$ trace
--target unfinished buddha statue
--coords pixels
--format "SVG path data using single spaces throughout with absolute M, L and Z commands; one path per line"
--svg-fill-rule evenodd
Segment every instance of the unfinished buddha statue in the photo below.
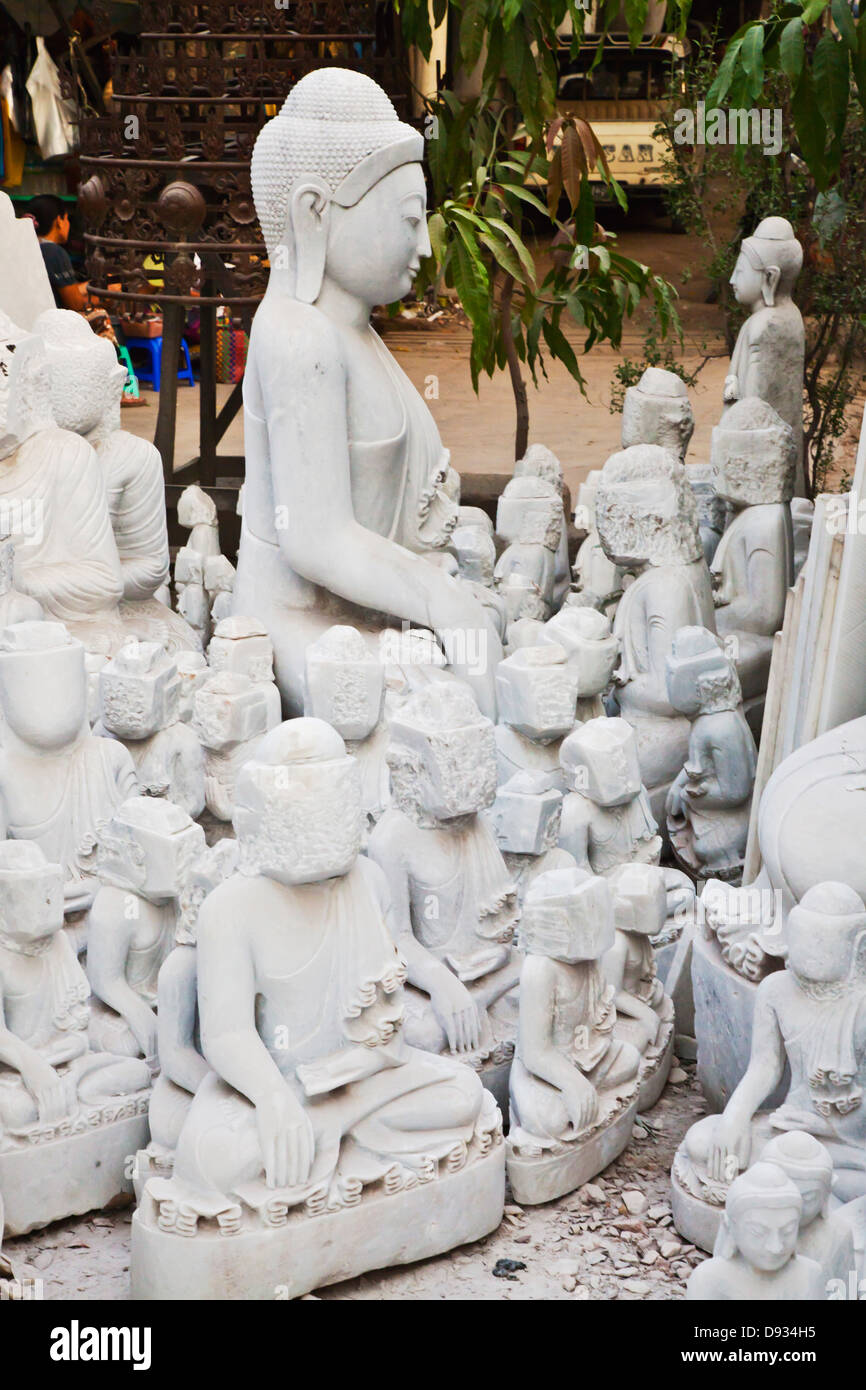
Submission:
M 388 761 L 391 772 L 392 803 L 371 834 L 368 855 L 384 870 L 389 883 L 399 942 L 408 965 L 405 1034 L 408 1041 L 437 1053 L 450 1050 L 483 1069 L 489 1086 L 493 1072 L 503 1083 L 513 1049 L 516 1009 L 508 996 L 519 979 L 519 962 L 511 943 L 517 918 L 516 889 L 483 813 L 494 801 L 497 778 L 493 729 L 466 690 L 454 683 L 433 685 L 411 697 L 392 716 Z
M 86 909 L 92 900 L 98 830 L 119 804 L 138 790 L 132 757 L 120 742 L 92 736 L 87 715 L 88 689 L 84 647 L 57 622 L 39 621 L 15 624 L 0 632 L 0 708 L 4 717 L 3 746 L 0 755 L 0 829 L 9 838 L 35 841 L 51 863 L 60 863 L 65 875 L 66 912 Z
M 210 893 L 199 910 L 197 960 L 201 1045 L 212 1071 L 199 1084 L 178 1138 L 172 1179 L 150 1178 L 134 1220 L 132 1278 L 134 1296 L 224 1298 L 241 1278 L 246 1298 L 273 1298 L 274 1286 L 286 1286 L 289 1298 L 332 1279 L 438 1252 L 490 1230 L 501 1218 L 503 1195 L 501 1120 L 473 1072 L 452 1059 L 414 1050 L 402 1036 L 402 985 L 406 969 L 389 932 L 390 910 L 384 876 L 374 863 L 358 855 L 362 820 L 358 771 L 336 731 L 315 718 L 284 722 L 262 740 L 238 780 L 234 823 L 239 845 L 239 869 Z
M 763 697 L 766 690 L 774 634 L 782 627 L 787 591 L 793 581 L 793 533 L 790 506 L 794 483 L 796 455 L 791 430 L 766 402 L 751 397 L 733 405 L 713 432 L 712 455 L 715 491 L 735 509 L 712 561 L 717 631 L 731 639 L 745 700 Z
M 635 570 L 638 576 L 625 591 L 616 612 L 614 631 L 622 643 L 620 666 L 614 676 L 619 713 L 635 728 L 642 779 L 647 788 L 656 820 L 662 817 L 667 789 L 686 761 L 690 723 L 669 704 L 666 681 L 666 659 L 676 631 L 685 625 L 700 625 L 716 631 L 712 592 L 698 529 L 697 506 L 683 466 L 672 454 L 655 445 L 633 446 L 609 459 L 604 467 L 596 501 L 596 517 L 601 543 L 610 560 Z
M 685 382 L 673 372 L 657 367 L 648 367 L 637 384 L 627 389 L 624 397 L 621 440 L 623 448 L 642 444 L 657 445 L 673 453 L 683 464 L 694 429 L 694 418 Z

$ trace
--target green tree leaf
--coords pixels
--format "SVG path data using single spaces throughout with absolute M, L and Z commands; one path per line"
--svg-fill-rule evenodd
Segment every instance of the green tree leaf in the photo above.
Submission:
M 858 45 L 856 28 L 848 0 L 832 0 L 831 11 L 833 20 L 841 36 L 843 41 L 851 52 L 856 52 Z
M 813 56 L 812 68 L 815 96 L 818 107 L 828 126 L 838 135 L 844 126 L 847 111 L 849 83 L 849 68 L 848 51 L 844 44 L 828 31 L 820 39 Z
M 805 51 L 805 45 L 803 33 L 803 17 L 795 17 L 786 24 L 781 34 L 779 44 L 781 66 L 786 75 L 795 83 L 799 78 L 803 67 Z

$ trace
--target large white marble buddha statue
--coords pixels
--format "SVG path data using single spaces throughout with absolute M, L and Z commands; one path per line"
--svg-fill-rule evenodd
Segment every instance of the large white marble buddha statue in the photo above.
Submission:
M 279 113 L 259 134 L 252 157 L 252 190 L 271 262 L 269 286 L 253 322 L 244 386 L 246 477 L 234 612 L 257 614 L 274 644 L 276 674 L 288 713 L 302 711 L 305 647 L 336 623 L 354 626 L 373 644 L 384 629 L 405 622 L 437 632 L 456 672 L 469 680 L 486 714 L 495 713 L 493 673 L 501 652 L 497 629 L 477 591 L 433 562 L 458 518 L 446 485 L 450 460 L 426 405 L 373 330 L 369 320 L 374 305 L 397 301 L 410 290 L 421 259 L 429 253 L 421 134 L 399 121 L 390 100 L 374 81 L 360 73 L 329 67 L 312 71 L 293 87 Z M 460 660 L 461 642 L 450 639 L 469 630 L 483 635 L 488 660 L 470 666 Z

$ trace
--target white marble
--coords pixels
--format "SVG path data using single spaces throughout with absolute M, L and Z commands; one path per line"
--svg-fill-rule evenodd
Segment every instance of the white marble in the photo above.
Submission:
M 189 723 L 181 720 L 179 707 L 181 684 L 176 661 L 160 644 L 132 640 L 98 671 L 99 719 L 93 733 L 119 740 L 127 749 L 134 763 L 140 788 L 149 796 L 165 797 L 193 818 L 200 816 L 205 804 L 205 756 L 200 742 Z
M 0 278 L 0 311 L 29 332 L 39 313 L 54 306 L 54 299 L 34 224 L 30 219 L 16 217 L 15 208 L 7 193 L 0 189 L 0 265 L 6 268 L 14 267 L 14 273 L 4 273 Z
M 63 866 L 67 912 L 87 909 L 94 890 L 95 852 L 99 827 L 121 802 L 138 791 L 135 768 L 129 753 L 121 743 L 91 735 L 88 718 L 88 685 L 84 646 L 56 622 L 40 621 L 15 624 L 0 632 L 0 706 L 4 723 L 0 767 L 0 826 L 7 838 L 34 840 L 50 861 Z
M 616 699 L 621 715 L 635 728 L 642 779 L 647 788 L 656 820 L 662 817 L 668 785 L 677 776 L 686 759 L 690 729 L 688 721 L 670 706 L 666 683 L 666 659 L 676 631 L 682 626 L 699 625 L 715 631 L 713 598 L 698 527 L 697 505 L 683 466 L 672 454 L 656 446 L 634 446 L 611 457 L 604 466 L 596 501 L 596 519 L 602 546 L 612 562 L 632 569 L 638 577 L 625 590 L 617 608 L 613 631 L 621 642 L 621 662 L 614 675 Z
M 551 785 L 562 788 L 559 752 L 562 739 L 574 728 L 579 686 L 579 674 L 575 664 L 569 662 L 564 648 L 551 642 L 522 647 L 498 664 L 496 678 L 497 699 L 500 718 L 495 730 L 499 783 L 505 782 L 518 771 L 542 771 L 549 774 Z
M 362 819 L 358 771 L 335 729 L 305 717 L 281 725 L 262 740 L 238 781 L 234 822 L 240 850 L 239 870 L 211 892 L 199 911 L 196 955 L 202 1050 L 213 1071 L 199 1084 L 178 1138 L 172 1178 L 149 1178 L 133 1222 L 132 1285 L 134 1297 L 273 1299 L 276 1286 L 292 1297 L 331 1280 L 435 1253 L 486 1233 L 500 1221 L 504 1196 L 501 1118 L 469 1067 L 410 1047 L 402 1036 L 404 965 L 390 933 L 391 911 L 384 876 L 371 861 L 358 857 Z
M 511 944 L 518 915 L 516 886 L 483 813 L 494 801 L 497 782 L 493 727 L 479 712 L 470 694 L 457 684 L 438 684 L 411 696 L 392 717 L 387 758 L 391 773 L 392 803 L 371 834 L 367 855 L 384 870 L 389 885 L 400 947 L 408 964 L 405 1029 L 406 1041 L 435 1053 L 451 1051 L 482 1071 L 484 1081 L 501 1095 L 514 1045 L 517 1003 L 512 993 L 519 977 L 519 959 Z
M 651 939 L 663 932 L 668 914 L 667 891 L 664 870 L 657 866 L 633 863 L 619 866 L 609 877 L 614 907 L 615 942 L 602 961 L 605 977 L 615 990 L 614 1000 L 617 1012 L 616 1038 L 635 1046 L 641 1057 L 639 1111 L 650 1109 L 659 1099 L 669 1074 L 673 1052 L 674 1028 L 674 1007 L 659 978 Z
M 559 844 L 571 853 L 579 866 L 601 875 L 611 874 L 619 865 L 632 862 L 657 865 L 663 845 L 641 776 L 634 730 L 624 719 L 601 717 L 582 724 L 563 741 L 560 751 L 561 765 L 568 790 L 564 799 Z
M 805 331 L 802 317 L 791 296 L 803 262 L 803 250 L 789 221 L 774 215 L 763 220 L 751 237 L 745 238 L 730 282 L 737 301 L 749 314 L 738 335 L 724 387 L 724 407 L 755 396 L 775 409 L 793 431 L 798 474 L 796 492 L 803 493 L 803 393 L 805 354 Z
M 666 810 L 668 833 L 677 859 L 696 877 L 738 880 L 742 873 L 757 760 L 755 743 L 743 712 L 741 691 L 736 669 L 715 635 L 700 627 L 690 627 L 677 631 L 667 662 L 667 688 L 672 706 L 692 721 L 687 762 L 667 793 Z
M 146 1113 L 150 1074 L 143 1061 L 114 1054 L 89 1039 L 89 984 L 64 930 L 64 876 L 60 865 L 47 862 L 39 846 L 31 841 L 0 841 L 0 1058 L 4 1064 L 0 1081 L 0 1190 L 4 1194 L 6 1235 L 19 1235 L 63 1218 L 100 1208 L 131 1188 L 124 1167 L 130 1144 L 140 1145 L 147 1129 Z
M 564 523 L 561 495 L 552 484 L 537 476 L 523 475 L 511 479 L 498 499 L 496 529 L 505 546 L 495 566 L 494 577 L 497 589 L 504 599 L 511 622 L 524 618 L 545 620 L 552 615 L 557 571 L 557 560 Z
M 790 507 L 796 460 L 793 437 L 786 423 L 763 401 L 750 397 L 733 405 L 713 432 L 712 459 L 715 490 L 733 509 L 733 515 L 712 560 L 717 631 L 728 640 L 736 661 L 745 698 L 761 697 L 766 690 L 774 635 L 782 626 L 788 588 L 793 582 L 793 534 Z
M 245 380 L 246 484 L 234 608 L 261 618 L 275 646 L 277 679 L 287 712 L 302 709 L 305 648 L 333 624 L 355 625 L 375 648 L 381 632 L 404 621 L 441 634 L 455 671 L 470 682 L 485 712 L 494 716 L 493 671 L 501 653 L 500 635 L 476 589 L 427 558 L 445 547 L 458 518 L 449 460 L 428 407 L 369 325 L 372 306 L 397 300 L 410 289 L 421 258 L 428 254 L 422 134 L 400 121 L 383 90 L 361 73 L 326 66 L 305 75 L 257 138 L 252 161 L 252 190 L 272 263 L 268 287 L 253 324 Z M 488 648 L 486 662 L 468 661 L 463 640 L 448 645 L 447 633 L 470 634 Z
M 648 367 L 637 384 L 626 390 L 623 404 L 621 441 L 623 448 L 643 444 L 657 445 L 674 453 L 680 462 L 684 461 L 694 430 L 694 417 L 684 381 L 674 373 L 658 367 Z
M 565 487 L 563 466 L 552 450 L 540 443 L 534 443 L 529 445 L 523 457 L 515 462 L 514 478 L 531 476 L 543 479 L 555 488 L 560 497 L 564 499 Z M 558 607 L 570 587 L 571 575 L 569 556 L 567 521 L 563 511 L 555 564 L 554 606 Z
M 566 603 L 541 629 L 537 638 L 539 644 L 554 643 L 564 649 L 569 663 L 577 673 L 578 689 L 576 720 L 582 722 L 605 714 L 602 696 L 609 686 L 620 652 L 620 640 L 613 635 L 610 620 L 595 609 Z
M 765 977 L 756 990 L 750 1058 L 745 1072 L 722 1113 L 698 1121 L 686 1134 L 674 1163 L 674 1187 L 686 1195 L 679 1216 L 676 1201 L 673 1212 L 678 1226 L 689 1224 L 693 1201 L 722 1206 L 729 1183 L 754 1158 L 761 1107 L 789 1069 L 790 1080 L 784 1100 L 768 1117 L 771 1130 L 802 1130 L 817 1137 L 828 1150 L 835 1169 L 836 1193 L 843 1202 L 862 1197 L 866 1191 L 866 1112 L 863 1105 L 863 1086 L 866 1075 L 866 974 L 863 961 L 866 938 L 866 906 L 855 891 L 843 883 L 824 882 L 809 890 L 787 917 L 785 969 Z
M 816 1301 L 825 1297 L 825 1284 L 820 1265 L 796 1252 L 803 1205 L 799 1189 L 780 1166 L 762 1161 L 736 1179 L 728 1193 L 720 1236 L 713 1258 L 695 1268 L 689 1279 L 685 1298 L 692 1301 Z
M 610 560 L 602 547 L 596 523 L 596 498 L 603 470 L 597 469 L 589 472 L 579 488 L 574 514 L 574 523 L 577 529 L 588 532 L 578 550 L 573 568 L 573 575 L 576 591 L 585 603 L 610 615 L 614 613 L 623 589 L 624 570 Z
M 327 721 L 343 737 L 348 752 L 356 758 L 360 771 L 365 822 L 365 839 L 390 803 L 390 777 L 387 762 L 388 726 L 385 714 L 385 668 L 377 656 L 369 650 L 360 633 L 354 628 L 335 625 L 307 648 L 305 665 L 304 714 Z
M 535 879 L 525 896 L 519 942 L 526 956 L 521 977 L 518 1043 L 510 1080 L 511 1126 L 507 1141 L 507 1169 L 514 1197 L 520 1204 L 534 1204 L 562 1196 L 590 1178 L 620 1153 L 630 1137 L 636 1106 L 640 1054 L 632 1044 L 616 1039 L 615 987 L 605 980 L 601 959 L 615 946 L 613 903 L 608 883 L 575 867 L 546 873 Z
M 241 672 L 227 670 L 213 673 L 194 693 L 192 728 L 205 752 L 205 798 L 207 809 L 218 820 L 226 822 L 232 820 L 235 783 L 239 772 L 258 739 L 280 722 L 279 701 L 274 699 L 268 682 L 257 683 Z
M 205 850 L 204 832 L 181 808 L 165 800 L 144 796 L 124 802 L 100 832 L 98 855 L 99 890 L 95 894 L 88 925 L 87 974 L 95 998 L 90 1029 L 91 1040 L 104 1049 L 124 1055 L 144 1057 L 153 1071 L 158 1067 L 156 1014 L 157 982 L 160 969 L 174 943 L 179 904 L 193 861 Z

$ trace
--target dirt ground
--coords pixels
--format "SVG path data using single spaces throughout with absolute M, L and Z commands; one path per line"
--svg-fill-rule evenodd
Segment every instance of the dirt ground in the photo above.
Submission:
M 658 1104 L 638 1120 L 631 1143 L 623 1155 L 591 1183 L 570 1196 L 542 1207 L 521 1209 L 508 1199 L 505 1217 L 497 1231 L 482 1241 L 428 1261 L 371 1273 L 306 1296 L 326 1300 L 546 1300 L 572 1298 L 588 1300 L 681 1299 L 690 1270 L 706 1256 L 680 1241 L 671 1223 L 669 1174 L 674 1153 L 687 1128 L 706 1110 L 690 1064 L 675 1065 L 671 1080 Z M 130 1208 L 64 1221 L 30 1235 L 5 1242 L 2 1251 L 12 1261 L 18 1281 L 32 1281 L 44 1300 L 129 1300 Z

